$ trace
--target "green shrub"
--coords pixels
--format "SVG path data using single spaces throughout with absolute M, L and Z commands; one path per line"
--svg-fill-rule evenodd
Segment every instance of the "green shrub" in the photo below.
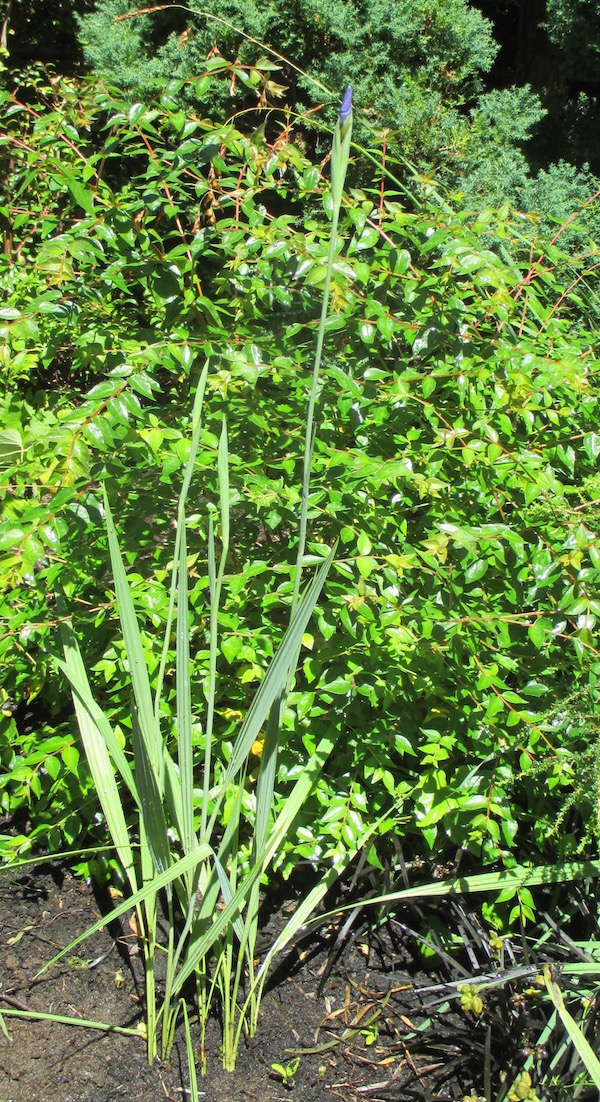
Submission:
M 549 855 L 578 849 L 574 831 L 550 833 L 573 789 L 581 732 L 554 726 L 548 711 L 595 679 L 599 559 L 593 481 L 600 445 L 588 274 L 560 246 L 536 240 L 534 226 L 508 208 L 455 212 L 423 182 L 419 213 L 407 213 L 388 179 L 382 203 L 379 185 L 354 191 L 343 210 L 344 252 L 335 265 L 309 517 L 309 567 L 337 537 L 340 550 L 286 710 L 277 792 L 280 802 L 323 731 L 337 732 L 338 746 L 300 823 L 301 845 L 280 857 L 286 871 L 298 859 L 334 861 L 378 819 L 380 856 L 388 833 L 410 840 L 411 852 L 466 850 L 486 863 L 529 857 L 532 843 Z M 211 362 L 189 542 L 193 698 L 202 701 L 207 685 L 207 513 L 216 498 L 215 455 L 223 412 L 229 422 L 231 538 L 222 613 L 216 751 L 227 762 L 239 722 L 285 628 L 291 593 L 305 401 L 327 256 L 328 184 L 283 126 L 274 141 L 187 113 L 168 91 L 153 106 L 126 104 L 93 82 L 82 86 L 33 74 L 2 98 L 8 122 L 2 156 L 27 147 L 27 159 L 13 157 L 1 205 L 10 244 L 2 259 L 3 465 L 0 674 L 4 706 L 0 734 L 3 810 L 29 816 L 33 830 L 5 843 L 23 850 L 49 837 L 52 847 L 84 841 L 93 803 L 63 685 L 55 673 L 57 584 L 80 613 L 81 647 L 106 687 L 102 704 L 115 725 L 127 726 L 129 713 L 98 494 L 100 480 L 109 482 L 152 679 L 159 661 L 150 641 L 166 620 L 172 507 L 187 448 L 190 373 L 201 358 Z M 42 722 L 29 732 L 11 713 L 36 703 Z M 167 678 L 163 706 L 168 719 L 174 698 Z

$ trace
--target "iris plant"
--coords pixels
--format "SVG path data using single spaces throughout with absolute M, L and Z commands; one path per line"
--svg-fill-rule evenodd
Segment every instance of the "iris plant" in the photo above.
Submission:
M 335 548 L 331 549 L 305 591 L 301 593 L 320 368 L 344 182 L 348 165 L 352 126 L 352 89 L 347 87 L 334 131 L 331 163 L 332 221 L 324 292 L 307 413 L 298 545 L 289 626 L 240 728 L 228 763 L 213 762 L 213 732 L 217 686 L 218 614 L 229 546 L 229 497 L 227 425 L 223 422 L 218 449 L 220 545 L 217 549 L 213 512 L 208 517 L 208 570 L 210 605 L 208 684 L 202 778 L 197 778 L 193 744 L 187 587 L 186 503 L 199 445 L 209 364 L 205 365 L 198 382 L 192 417 L 191 448 L 179 500 L 167 622 L 156 686 L 152 692 L 142 638 L 105 487 L 104 506 L 117 603 L 132 688 L 130 747 L 123 748 L 122 739 L 95 701 L 73 628 L 67 620 L 62 627 L 64 658 L 58 663 L 70 682 L 81 738 L 108 828 L 129 885 L 130 897 L 112 912 L 115 919 L 134 908 L 145 961 L 148 1056 L 168 1058 L 177 1020 L 182 1017 L 192 1058 L 188 1013 L 183 994 L 186 980 L 195 979 L 201 1027 L 201 1067 L 204 1029 L 213 998 L 219 999 L 223 1024 L 223 1061 L 233 1069 L 242 1029 L 254 1034 L 261 995 L 270 961 L 297 933 L 355 853 L 329 871 L 303 901 L 258 966 L 256 959 L 260 882 L 293 829 L 295 817 L 317 781 L 334 744 L 329 734 L 321 739 L 277 815 L 273 811 L 282 715 L 299 657 L 303 637 L 333 561 Z M 162 689 L 173 624 L 176 636 L 177 754 L 171 755 L 172 734 L 163 732 L 161 720 Z M 256 807 L 250 851 L 241 849 L 245 780 L 252 748 L 266 724 L 256 789 Z M 163 892 L 168 916 L 167 944 L 161 948 L 157 940 L 157 896 Z M 166 952 L 166 979 L 161 1001 L 155 983 L 155 956 L 158 948 Z M 68 952 L 100 926 L 100 922 L 63 951 Z M 197 1096 L 193 1061 L 189 1069 L 193 1095 Z M 222 815 L 226 800 L 229 809 L 225 823 Z

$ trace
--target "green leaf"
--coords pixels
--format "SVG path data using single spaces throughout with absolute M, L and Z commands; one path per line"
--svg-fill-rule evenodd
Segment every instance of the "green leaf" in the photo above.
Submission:
M 545 641 L 547 631 L 550 630 L 551 626 L 548 621 L 546 621 L 541 617 L 533 621 L 533 623 L 528 626 L 528 636 L 538 651 L 543 645 Z
M 75 746 L 67 746 L 61 753 L 61 757 L 67 770 L 77 776 L 79 759 L 79 752 Z
M 126 822 L 107 747 L 111 747 L 130 782 L 132 793 L 136 792 L 128 766 L 103 714 L 93 704 L 86 674 L 77 643 L 70 624 L 63 620 L 59 626 L 65 656 L 64 663 L 59 663 L 68 677 L 73 691 L 73 698 L 79 729 L 87 760 L 107 823 L 112 841 L 133 892 L 137 891 L 137 885 L 134 862 Z
M 427 399 L 433 394 L 436 388 L 436 381 L 433 376 L 429 375 L 424 378 L 422 384 L 422 389 L 423 397 Z
M 471 584 L 481 579 L 487 573 L 488 567 L 488 562 L 480 558 L 470 565 L 465 572 L 465 581 L 470 584 Z
M 14 459 L 18 457 L 23 458 L 23 443 L 21 434 L 18 430 L 12 429 L 0 430 L 0 462 Z
M 149 398 L 153 398 L 153 388 L 150 380 L 144 373 L 134 373 L 129 378 L 129 382 L 132 388 L 144 397 Z
M 159 729 L 154 720 L 151 692 L 141 636 L 119 546 L 106 490 L 104 486 L 104 505 L 110 554 L 113 571 L 119 613 L 136 706 L 136 715 L 139 725 L 141 736 L 146 748 L 149 764 L 162 796 L 162 780 L 164 771 L 162 742 Z

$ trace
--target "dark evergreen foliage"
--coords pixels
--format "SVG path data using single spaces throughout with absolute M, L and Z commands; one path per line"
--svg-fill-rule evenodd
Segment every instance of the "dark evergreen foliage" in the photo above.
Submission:
M 507 201 L 551 219 L 562 217 L 566 192 L 582 205 L 596 189 L 591 175 L 600 168 L 594 140 L 598 129 L 598 81 L 595 65 L 600 34 L 600 18 L 594 4 L 562 0 L 490 0 L 477 4 L 462 0 L 336 0 L 269 0 L 261 5 L 249 0 L 213 0 L 212 17 L 178 6 L 139 16 L 130 0 L 101 0 L 80 19 L 81 42 L 88 63 L 102 78 L 131 96 L 145 100 L 159 94 L 173 79 L 184 83 L 175 91 L 182 103 L 222 117 L 238 113 L 243 129 L 257 125 L 256 108 L 289 106 L 306 117 L 308 147 L 319 156 L 319 122 L 334 117 L 329 106 L 349 80 L 354 84 L 357 109 L 355 137 L 367 146 L 385 138 L 388 156 L 411 166 L 457 194 L 468 207 Z M 218 67 L 220 58 L 239 63 L 237 77 L 226 70 L 220 83 L 203 79 L 208 68 Z
M 11 66 L 18 68 L 37 62 L 56 66 L 62 73 L 72 73 L 83 61 L 76 20 L 77 16 L 90 11 L 93 7 L 93 0 L 5 0 L 0 9 L 1 45 L 8 50 Z

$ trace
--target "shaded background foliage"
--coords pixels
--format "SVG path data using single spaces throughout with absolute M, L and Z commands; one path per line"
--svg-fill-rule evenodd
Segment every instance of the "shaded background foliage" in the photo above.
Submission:
M 540 855 L 567 856 L 593 843 L 585 828 L 598 768 L 588 746 L 597 681 L 598 539 L 595 228 L 598 210 L 591 170 L 527 159 L 527 140 L 550 109 L 549 90 L 510 86 L 514 50 L 498 88 L 487 86 L 508 47 L 497 48 L 490 18 L 506 28 L 517 6 L 399 3 L 395 21 L 382 21 L 380 4 L 364 4 L 225 6 L 213 9 L 258 38 L 283 44 L 298 65 L 332 88 L 355 78 L 359 138 L 372 160 L 357 158 L 334 281 L 311 503 L 310 553 L 315 564 L 335 537 L 341 541 L 338 560 L 306 648 L 285 722 L 289 738 L 281 760 L 279 798 L 324 726 L 338 732 L 338 748 L 300 826 L 299 842 L 283 861 L 331 859 L 379 817 L 378 862 L 403 843 L 415 857 L 434 847 L 441 861 L 461 850 L 486 863 Z M 295 541 L 304 406 L 326 260 L 328 189 L 320 142 L 330 116 L 307 109 L 334 100 L 294 69 L 272 70 L 272 58 L 239 37 L 174 10 L 115 23 L 127 6 L 110 2 L 81 8 L 81 39 L 92 76 L 80 77 L 76 39 L 60 80 L 38 67 L 4 72 L 2 312 L 2 472 L 1 801 L 18 832 L 6 846 L 79 844 L 97 809 L 64 689 L 53 666 L 59 591 L 75 611 L 83 651 L 97 676 L 102 700 L 125 731 L 130 721 L 98 495 L 99 481 L 107 478 L 129 563 L 153 673 L 166 609 L 164 581 L 172 549 L 172 518 L 186 451 L 189 410 L 201 363 L 210 358 L 209 401 L 190 551 L 197 750 L 201 753 L 206 652 L 206 522 L 215 486 L 216 434 L 224 411 L 230 424 L 234 537 L 223 615 L 219 722 L 224 762 L 241 716 L 285 625 Z M 548 42 L 577 12 L 548 6 Z M 33 9 L 22 3 L 11 14 L 15 52 Z M 29 59 L 47 60 L 47 41 L 34 39 Z M 555 240 L 559 222 L 577 216 Z M 53 8 L 56 35 L 66 26 Z
M 35 62 L 55 65 L 64 73 L 72 73 L 83 62 L 83 52 L 78 40 L 77 17 L 91 11 L 93 5 L 91 0 L 14 0 L 6 0 L 2 7 L 3 46 L 8 47 L 11 66 L 17 69 Z
M 594 4 L 527 2 L 470 4 L 463 0 L 449 3 L 402 0 L 391 5 L 380 0 L 279 3 L 256 5 L 240 1 L 209 5 L 209 12 L 260 41 L 272 45 L 328 88 L 338 89 L 351 79 L 358 102 L 367 105 L 357 136 L 367 144 L 380 129 L 387 129 L 390 150 L 451 187 L 458 187 L 470 202 L 512 200 L 516 205 L 562 216 L 559 194 L 555 210 L 547 186 L 540 193 L 529 181 L 529 173 L 562 165 L 558 177 L 571 183 L 577 170 L 598 170 L 596 143 L 599 92 L 596 62 L 600 31 Z M 208 51 L 218 49 L 227 59 L 254 63 L 262 50 L 225 23 L 180 9 L 158 13 L 150 19 L 114 22 L 114 14 L 128 11 L 127 0 L 106 0 L 81 19 L 81 36 L 87 61 L 101 77 L 141 96 L 172 74 L 187 79 L 200 73 Z M 283 66 L 288 102 L 299 109 L 318 106 L 322 92 L 295 69 Z M 223 84 L 217 107 L 227 112 L 252 102 L 243 86 Z M 218 91 L 211 83 L 211 107 Z M 575 184 L 584 192 L 585 176 Z
M 409 185 L 412 178 L 405 161 L 457 192 L 459 201 L 475 207 L 508 199 L 518 208 L 538 211 L 543 218 L 565 219 L 565 193 L 586 196 L 591 173 L 599 172 L 597 145 L 599 84 L 596 64 L 600 30 L 595 5 L 575 0 L 483 0 L 476 4 L 461 0 L 398 0 L 392 5 L 381 0 L 331 0 L 317 4 L 302 0 L 255 5 L 245 0 L 219 0 L 204 7 L 174 4 L 158 5 L 156 13 L 131 15 L 144 7 L 126 0 L 83 0 L 63 6 L 40 0 L 10 0 L 5 7 L 5 37 L 14 66 L 34 61 L 57 64 L 61 72 L 75 72 L 83 60 L 96 76 L 128 94 L 142 99 L 159 94 L 170 79 L 183 80 L 178 99 L 223 118 L 235 112 L 248 112 L 245 125 L 253 127 L 253 106 L 280 105 L 283 84 L 286 102 L 302 115 L 302 129 L 312 151 L 318 152 L 324 88 L 336 99 L 338 89 L 351 79 L 363 109 L 357 136 L 367 145 L 385 129 L 389 157 L 400 157 L 399 171 Z M 250 66 L 249 71 L 232 74 L 225 65 L 222 80 L 202 80 L 210 54 L 218 72 L 218 56 Z M 258 43 L 275 46 L 284 57 L 281 72 L 263 68 L 278 61 Z M 596 210 L 588 210 L 585 219 L 589 233 L 598 236 Z M 263 62 L 262 79 L 251 68 L 258 62 Z

